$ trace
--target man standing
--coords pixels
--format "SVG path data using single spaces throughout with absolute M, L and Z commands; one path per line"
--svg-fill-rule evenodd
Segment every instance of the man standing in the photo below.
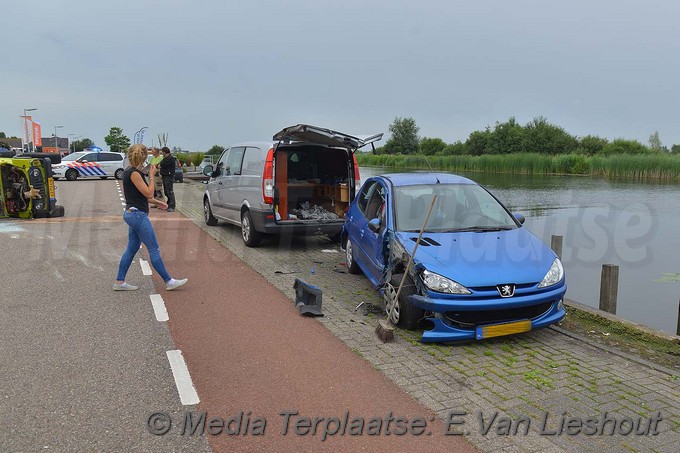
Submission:
M 160 164 L 164 157 L 160 155 L 160 149 L 154 146 L 151 150 L 152 157 L 149 161 L 149 165 L 155 165 L 158 169 L 160 166 Z M 163 183 L 162 178 L 158 178 L 155 182 L 155 188 L 154 186 L 155 194 L 155 198 L 160 201 L 165 201 L 164 196 Z
M 165 146 L 161 150 L 163 157 L 160 163 L 160 172 L 162 179 L 163 189 L 167 198 L 167 203 L 168 207 L 167 212 L 174 212 L 175 208 L 175 199 L 173 187 L 174 181 L 174 175 L 176 164 L 175 158 L 171 153 L 169 148 Z

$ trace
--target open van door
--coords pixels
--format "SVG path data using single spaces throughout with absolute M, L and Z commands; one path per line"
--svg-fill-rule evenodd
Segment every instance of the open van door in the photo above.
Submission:
M 380 140 L 383 135 L 382 133 L 362 138 L 327 129 L 309 125 L 301 124 L 288 127 L 282 130 L 273 136 L 273 139 L 280 142 L 296 142 L 320 144 L 332 147 L 342 147 L 352 151 L 362 147 L 370 143 Z

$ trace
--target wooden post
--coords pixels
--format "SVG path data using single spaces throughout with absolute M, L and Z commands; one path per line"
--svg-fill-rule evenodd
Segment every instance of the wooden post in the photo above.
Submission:
M 561 260 L 562 256 L 563 236 L 556 235 L 552 235 L 551 238 L 551 248 L 557 255 Z
M 619 270 L 618 266 L 610 264 L 602 264 L 601 283 L 600 294 L 599 309 L 616 315 L 616 310 L 618 290 L 618 278 Z
M 680 303 L 679 301 L 678 312 L 678 320 L 676 330 L 676 335 L 680 336 Z

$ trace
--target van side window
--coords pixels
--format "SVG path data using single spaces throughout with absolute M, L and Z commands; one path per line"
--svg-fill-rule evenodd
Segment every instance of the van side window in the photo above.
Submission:
M 241 171 L 241 175 L 261 176 L 264 168 L 264 157 L 261 152 L 260 148 L 254 147 L 247 147 L 243 159 Z
M 230 148 L 229 154 L 226 165 L 226 171 L 225 175 L 241 175 L 242 162 L 245 151 L 245 147 Z
M 229 153 L 230 149 L 226 149 L 222 154 L 215 168 L 212 176 L 214 177 L 223 176 L 226 174 L 224 170 L 226 166 L 227 160 Z

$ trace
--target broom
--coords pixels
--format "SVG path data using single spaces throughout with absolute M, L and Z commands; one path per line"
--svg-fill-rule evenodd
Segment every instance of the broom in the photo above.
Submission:
M 406 278 L 413 263 L 413 260 L 422 237 L 424 231 L 438 195 L 435 194 L 432 199 L 431 203 L 423 224 L 421 228 L 413 250 L 410 256 L 399 286 L 394 298 L 393 304 L 391 306 L 386 320 L 380 320 L 376 329 L 376 334 L 383 343 L 392 342 L 394 339 L 394 326 L 391 321 L 394 308 L 399 300 L 399 296 Z

